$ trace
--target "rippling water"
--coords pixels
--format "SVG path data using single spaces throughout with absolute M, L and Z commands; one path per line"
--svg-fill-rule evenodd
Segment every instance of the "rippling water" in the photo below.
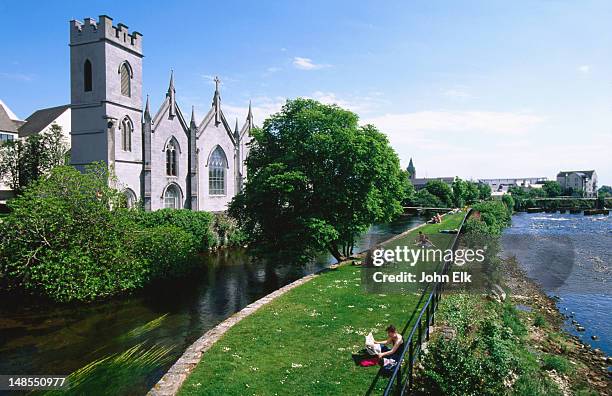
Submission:
M 566 330 L 580 337 L 584 341 L 612 356 L 612 216 L 585 216 L 581 214 L 567 214 L 519 213 L 512 217 L 512 227 L 508 228 L 502 238 L 505 254 L 516 256 L 521 265 L 526 271 L 528 276 L 538 282 L 549 295 L 559 296 L 558 306 L 562 313 L 574 316 L 566 321 Z M 575 327 L 571 324 L 571 318 L 586 328 L 586 332 L 577 332 Z M 591 336 L 597 336 L 600 340 L 592 340 Z
M 154 384 L 189 345 L 205 332 L 250 303 L 291 282 L 330 264 L 333 258 L 323 254 L 306 265 L 294 264 L 289 256 L 266 260 L 254 259 L 245 249 L 231 249 L 202 256 L 202 269 L 188 280 L 171 284 L 167 283 L 141 294 L 96 304 L 75 306 L 28 305 L 20 302 L 0 301 L 0 374 L 68 374 L 86 366 L 76 378 L 80 383 L 79 394 L 144 394 Z M 361 251 L 423 222 L 423 218 L 415 216 L 404 216 L 389 224 L 373 226 L 357 243 L 356 251 Z M 122 359 L 129 354 L 131 359 Z

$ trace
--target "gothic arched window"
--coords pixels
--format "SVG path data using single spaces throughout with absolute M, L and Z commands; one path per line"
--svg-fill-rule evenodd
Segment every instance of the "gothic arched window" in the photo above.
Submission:
M 226 175 L 227 161 L 226 156 L 223 150 L 220 146 L 217 146 L 212 153 L 208 163 L 209 171 L 209 195 L 226 195 Z
M 133 126 L 131 120 L 126 116 L 121 123 L 121 146 L 123 151 L 131 151 L 132 149 L 131 142 L 131 138 L 133 130 Z
M 177 185 L 171 185 L 167 187 L 167 188 L 164 194 L 164 208 L 179 209 L 180 207 L 180 192 L 176 186 Z
M 137 201 L 136 195 L 135 195 L 134 191 L 128 188 L 124 190 L 124 193 L 126 201 L 126 207 L 129 208 L 133 208 L 135 205 Z
M 169 176 L 177 176 L 178 173 L 177 168 L 177 153 L 178 149 L 174 141 L 170 141 L 167 146 L 166 151 L 166 174 Z
M 84 64 L 84 92 L 88 92 L 92 91 L 92 78 L 93 80 L 92 71 L 92 66 L 91 62 L 87 59 Z
M 128 62 L 123 62 L 120 67 L 119 74 L 120 72 L 121 88 L 121 94 L 124 96 L 131 97 L 131 71 Z

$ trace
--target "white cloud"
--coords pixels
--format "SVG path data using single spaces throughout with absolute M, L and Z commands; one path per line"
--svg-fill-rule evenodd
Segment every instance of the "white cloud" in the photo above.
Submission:
M 280 67 L 276 67 L 272 66 L 274 67 L 269 67 L 265 70 L 269 73 L 273 73 L 278 72 L 282 70 Z
M 330 66 L 331 65 L 325 64 L 317 64 L 312 61 L 312 59 L 303 57 L 294 57 L 292 62 L 294 66 L 295 67 L 302 70 L 315 70 L 325 68 Z
M 577 69 L 580 73 L 587 74 L 591 71 L 591 66 L 589 65 L 582 65 L 577 68 Z

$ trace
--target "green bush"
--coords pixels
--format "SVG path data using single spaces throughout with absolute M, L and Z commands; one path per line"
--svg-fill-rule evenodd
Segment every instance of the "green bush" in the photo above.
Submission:
M 123 194 L 110 186 L 113 182 L 104 164 L 99 164 L 81 173 L 72 167 L 56 167 L 47 178 L 42 178 L 32 184 L 18 197 L 9 202 L 11 212 L 0 220 L 0 290 L 24 291 L 60 302 L 89 301 L 137 289 L 156 279 L 183 276 L 193 267 L 196 252 L 220 245 L 243 243 L 243 238 L 234 221 L 227 216 L 186 210 L 164 210 L 149 212 L 126 209 Z
M 518 311 L 513 305 L 509 303 L 505 303 L 503 306 L 502 315 L 502 322 L 507 328 L 511 329 L 514 335 L 521 336 L 527 334 L 527 329 L 521 321 L 519 317 Z
M 123 198 L 121 193 L 109 187 L 109 176 L 103 166 L 91 167 L 84 175 L 71 167 L 62 166 L 52 170 L 47 178 L 42 178 L 32 184 L 18 197 L 8 202 L 12 212 L 0 223 L 0 290 L 22 290 L 47 297 L 57 301 L 88 300 L 107 296 L 141 287 L 147 281 L 145 265 L 142 257 L 132 255 L 125 242 L 135 229 L 121 205 Z
M 571 363 L 566 359 L 562 357 L 557 355 L 547 354 L 542 358 L 543 364 L 543 370 L 554 370 L 560 373 L 564 374 L 570 372 L 572 368 Z
M 192 270 L 195 260 L 196 246 L 193 236 L 181 228 L 171 225 L 163 225 L 155 227 L 146 228 L 136 231 L 132 236 L 130 245 L 136 257 L 143 257 L 146 264 L 147 272 L 147 278 L 151 280 L 163 278 L 173 278 L 183 276 Z
M 474 212 L 472 216 L 468 221 L 466 225 L 466 231 L 484 233 L 495 235 L 500 235 L 504 228 L 510 225 L 512 209 L 508 207 L 502 202 L 495 200 L 485 201 L 473 205 L 472 208 Z
M 155 211 L 147 212 L 140 210 L 134 211 L 133 215 L 136 222 L 140 225 L 145 227 L 172 226 L 181 229 L 192 236 L 194 245 L 198 251 L 205 251 L 216 245 L 216 239 L 213 231 L 214 215 L 208 212 L 196 211 L 192 211 L 188 209 L 162 209 Z
M 537 327 L 545 327 L 547 324 L 547 322 L 543 315 L 539 313 L 537 313 L 534 318 L 533 325 Z

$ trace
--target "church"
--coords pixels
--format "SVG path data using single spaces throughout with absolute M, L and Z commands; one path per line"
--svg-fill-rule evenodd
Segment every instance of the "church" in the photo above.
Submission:
M 219 89 L 219 79 L 215 77 L 215 88 L 210 109 L 202 120 L 196 120 L 192 106 L 188 119 L 177 102 L 174 84 L 174 74 L 170 74 L 169 86 L 162 104 L 156 112 L 151 112 L 148 95 L 144 105 L 142 92 L 143 36 L 138 32 L 129 32 L 127 26 L 121 23 L 113 25 L 113 19 L 103 14 L 98 21 L 90 18 L 70 21 L 71 122 L 71 160 L 73 165 L 80 169 L 93 162 L 102 161 L 108 164 L 117 177 L 116 187 L 125 193 L 129 206 L 141 201 L 146 211 L 164 208 L 183 208 L 216 212 L 225 210 L 235 194 L 239 192 L 246 177 L 245 161 L 254 121 L 250 106 L 243 125 L 239 127 L 237 119 L 233 129 L 226 119 L 221 108 L 221 97 Z

